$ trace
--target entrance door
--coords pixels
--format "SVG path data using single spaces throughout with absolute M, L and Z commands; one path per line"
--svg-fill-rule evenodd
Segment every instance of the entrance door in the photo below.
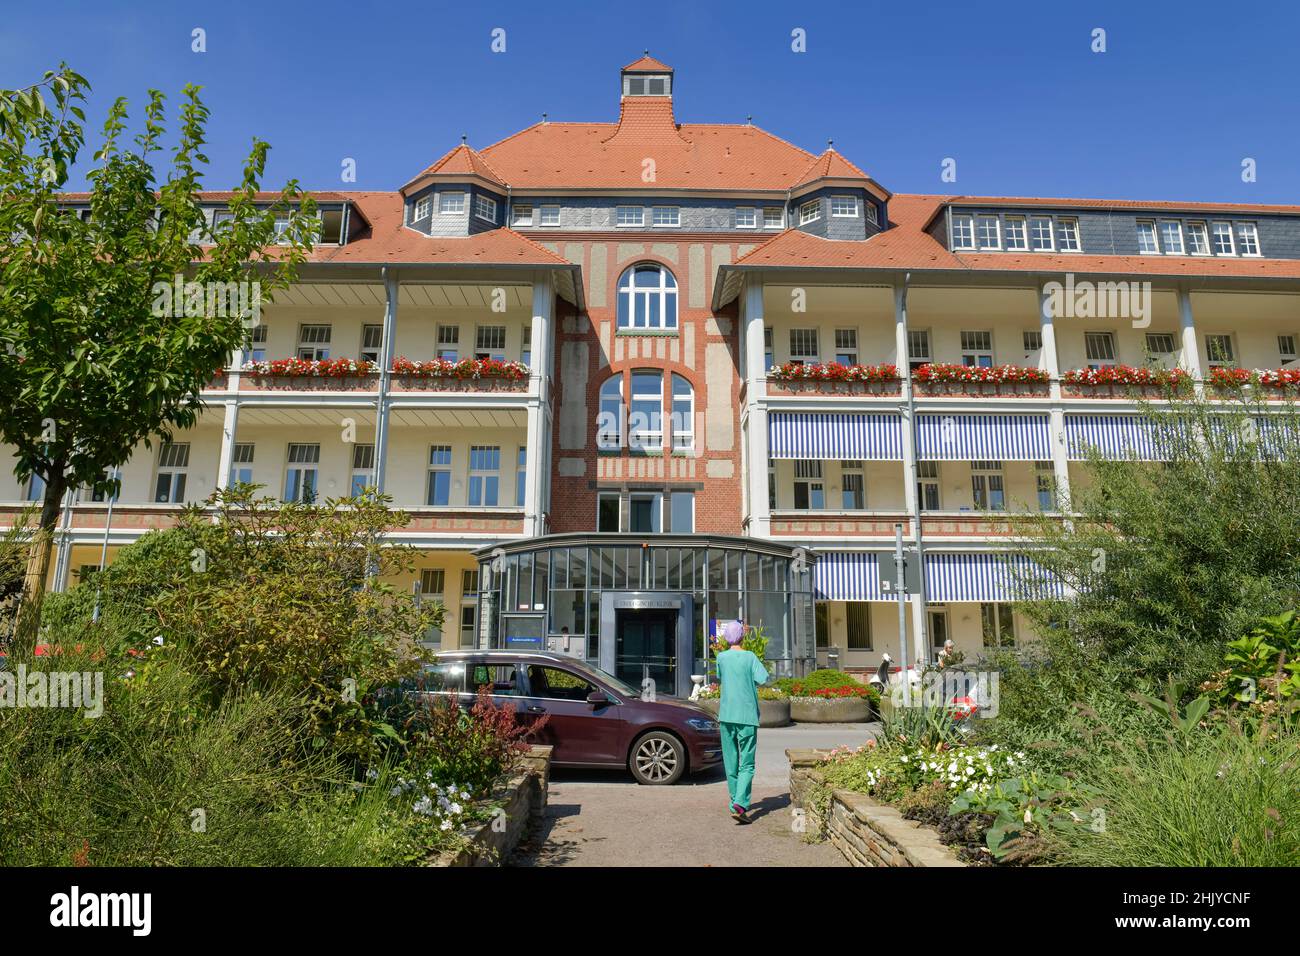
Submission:
M 676 691 L 677 656 L 676 652 L 677 610 L 628 610 L 616 610 L 616 640 L 615 675 L 632 685 L 643 689 L 652 688 L 657 694 L 673 695 Z M 647 678 L 654 683 L 648 685 L 644 683 Z

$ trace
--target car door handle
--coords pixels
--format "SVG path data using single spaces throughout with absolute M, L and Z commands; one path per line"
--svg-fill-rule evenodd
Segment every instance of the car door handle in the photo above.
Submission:
M 545 707 L 538 705 L 530 705 L 525 708 L 525 712 L 531 714 L 544 714 L 547 712 Z

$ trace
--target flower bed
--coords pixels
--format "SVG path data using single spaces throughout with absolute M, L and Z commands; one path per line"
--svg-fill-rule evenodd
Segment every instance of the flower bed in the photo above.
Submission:
M 1210 382 L 1214 387 L 1222 389 L 1237 389 L 1247 385 L 1255 385 L 1278 390 L 1283 390 L 1300 386 L 1300 369 L 1253 369 L 1217 367 L 1210 370 Z
M 858 681 L 847 673 L 832 669 L 820 669 L 800 678 L 786 678 L 777 682 L 777 686 L 790 695 L 791 718 L 797 723 L 846 723 L 870 721 L 878 712 L 879 694 L 873 687 Z
M 760 728 L 785 727 L 791 724 L 791 702 L 787 695 L 773 687 L 760 687 L 758 691 Z M 716 717 L 720 707 L 720 687 L 716 682 L 703 686 L 695 702 Z
M 446 824 L 453 819 L 452 808 L 458 809 L 457 839 L 454 846 L 436 856 L 428 865 L 452 867 L 501 866 L 520 842 L 530 826 L 541 822 L 547 802 L 551 746 L 532 746 L 521 761 L 521 771 L 499 782 L 488 799 L 466 806 L 449 800 L 444 794 L 427 806 L 417 803 L 413 808 L 414 812 L 440 813 L 440 829 L 451 830 Z
M 293 358 L 265 361 L 256 361 L 246 364 L 241 371 L 253 378 L 287 378 L 294 377 L 337 378 L 360 377 L 368 375 L 376 371 L 379 367 L 374 362 L 344 358 L 319 360 L 308 360 Z
M 946 363 L 933 363 L 920 366 L 913 373 L 913 379 L 921 384 L 942 383 L 1044 384 L 1048 382 L 1047 371 L 1039 368 L 1010 365 L 988 367 L 970 366 Z
M 1063 385 L 1078 386 L 1116 386 L 1157 387 L 1182 392 L 1190 385 L 1191 379 L 1188 373 L 1182 369 L 1144 368 L 1120 365 L 1095 369 L 1072 369 L 1062 373 L 1061 380 Z
M 471 379 L 503 379 L 509 381 L 522 381 L 528 379 L 530 372 L 529 367 L 522 362 L 491 359 L 466 358 L 455 362 L 439 359 L 424 361 L 414 361 L 401 356 L 393 360 L 392 371 L 394 375 L 412 378 L 442 378 L 466 380 Z
M 773 381 L 784 382 L 814 381 L 819 382 L 871 382 L 876 383 L 897 382 L 900 378 L 897 366 L 886 363 L 875 365 L 845 365 L 837 363 L 795 363 L 791 362 L 775 367 L 768 372 L 768 378 Z

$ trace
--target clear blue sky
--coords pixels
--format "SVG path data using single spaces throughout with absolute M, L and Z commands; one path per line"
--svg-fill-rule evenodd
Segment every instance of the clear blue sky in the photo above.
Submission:
M 759 125 L 809 150 L 820 151 L 830 136 L 840 151 L 895 191 L 1300 203 L 1300 3 L 1292 2 L 978 2 L 815 3 L 672 0 L 650 3 L 467 3 L 262 0 L 131 2 L 124 0 L 8 2 L 0 23 L 0 87 L 24 85 L 65 59 L 95 85 L 90 117 L 98 125 L 111 98 L 125 94 L 138 108 L 150 86 L 174 96 L 186 81 L 201 84 L 212 111 L 209 188 L 230 186 L 253 134 L 272 142 L 269 184 L 295 176 L 311 189 L 339 188 L 342 158 L 357 159 L 357 189 L 395 189 L 466 134 L 474 147 L 488 145 L 548 114 L 552 120 L 608 121 L 617 118 L 618 69 L 647 49 L 677 69 L 676 110 L 681 121 L 742 122 L 751 112 Z M 1258 182 L 1242 183 L 1239 167 L 1244 156 L 1258 161 Z M 944 157 L 957 159 L 957 183 L 939 181 Z M 207 53 L 191 53 L 191 29 L 206 29 Z M 1091 30 L 1106 29 L 1107 53 L 1091 53 Z M 791 30 L 806 29 L 807 53 L 791 52 Z M 492 29 L 506 30 L 506 53 L 490 51 Z

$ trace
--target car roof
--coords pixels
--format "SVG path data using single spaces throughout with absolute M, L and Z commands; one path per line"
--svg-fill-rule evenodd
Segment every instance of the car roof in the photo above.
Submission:
M 557 663 L 574 663 L 577 659 L 568 655 L 533 651 L 513 651 L 502 649 L 484 649 L 482 650 L 470 650 L 440 651 L 434 654 L 435 659 L 457 660 L 474 659 L 530 660 Z

